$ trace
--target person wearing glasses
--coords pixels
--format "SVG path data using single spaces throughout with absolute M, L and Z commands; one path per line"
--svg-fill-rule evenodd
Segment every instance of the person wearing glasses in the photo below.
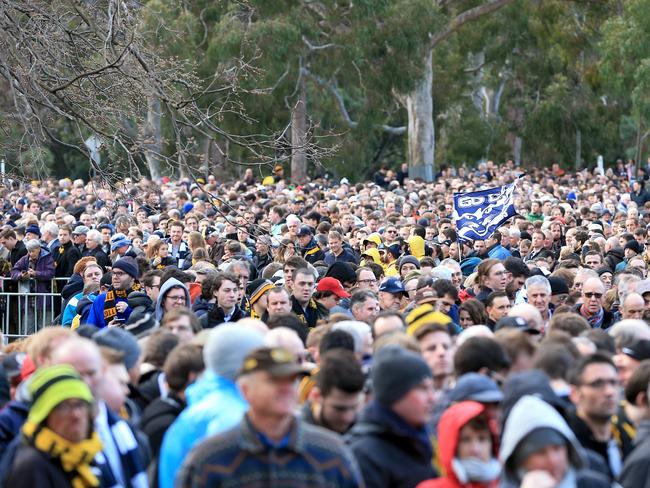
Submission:
M 477 280 L 480 287 L 480 291 L 476 298 L 485 303 L 485 301 L 490 294 L 495 291 L 505 291 L 507 284 L 507 272 L 501 260 L 489 258 L 481 261 L 476 270 L 477 272 Z
M 612 313 L 604 309 L 603 304 L 603 298 L 605 291 L 605 286 L 599 278 L 593 277 L 588 279 L 583 283 L 580 302 L 576 305 L 574 311 L 584 317 L 592 328 L 608 329 L 615 322 L 615 318 Z
M 133 309 L 129 307 L 127 297 L 132 292 L 141 290 L 140 284 L 137 280 L 139 275 L 139 268 L 135 259 L 129 256 L 126 256 L 117 261 L 112 267 L 111 276 L 111 286 L 108 291 L 99 295 L 93 303 L 88 319 L 87 323 L 98 328 L 103 328 L 107 326 L 120 326 L 127 322 Z
M 188 308 L 191 304 L 188 288 L 178 280 L 174 278 L 169 278 L 161 285 L 159 294 L 157 299 L 155 311 L 156 320 L 161 321 L 164 315 L 168 312 L 174 309 L 184 308 Z
M 575 411 L 568 414 L 568 423 L 583 448 L 593 454 L 600 457 L 602 461 L 592 467 L 597 469 L 608 476 L 611 481 L 617 479 L 621 473 L 624 458 L 632 446 L 625 446 L 613 435 L 612 418 L 617 412 L 621 388 L 617 370 L 610 356 L 601 352 L 597 352 L 581 359 L 576 366 L 571 381 L 571 390 L 569 398 L 575 407 Z

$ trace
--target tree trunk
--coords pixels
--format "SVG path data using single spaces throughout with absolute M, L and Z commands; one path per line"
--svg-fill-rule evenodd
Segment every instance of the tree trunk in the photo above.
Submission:
M 306 155 L 307 133 L 306 89 L 305 79 L 302 76 L 299 82 L 298 99 L 292 113 L 292 125 L 291 140 L 292 144 L 291 163 L 291 181 L 295 184 L 300 184 L 306 182 L 307 178 L 307 159 Z
M 576 129 L 576 134 L 575 141 L 576 145 L 575 164 L 575 170 L 577 173 L 580 169 L 582 165 L 582 161 L 581 152 L 582 149 L 581 144 L 581 133 L 580 129 Z
M 160 157 L 162 150 L 161 119 L 161 111 L 160 100 L 157 96 L 152 94 L 148 99 L 147 117 L 144 130 L 144 139 L 145 157 L 152 181 L 157 181 L 161 178 L 160 161 Z
M 420 178 L 428 182 L 433 181 L 434 174 L 433 170 L 435 150 L 435 137 L 433 115 L 432 85 L 433 81 L 432 51 L 429 51 L 424 61 L 424 76 L 413 91 L 406 96 L 406 104 L 408 115 L 408 144 L 409 178 Z

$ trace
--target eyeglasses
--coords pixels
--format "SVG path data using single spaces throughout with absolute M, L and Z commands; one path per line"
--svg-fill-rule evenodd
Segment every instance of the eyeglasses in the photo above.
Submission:
M 127 273 L 119 271 L 113 271 L 112 274 L 112 276 L 119 278 L 125 276 Z
M 589 383 L 584 383 L 579 386 L 583 386 L 595 389 L 602 389 L 607 386 L 610 386 L 616 388 L 620 386 L 620 381 L 617 379 L 599 379 L 593 381 Z
M 603 293 L 593 292 L 585 292 L 583 293 L 585 297 L 590 299 L 593 298 L 600 299 L 603 297 Z
M 185 301 L 185 297 L 184 295 L 180 296 L 175 296 L 167 295 L 166 298 L 170 300 L 178 302 Z
M 366 280 L 359 280 L 358 279 L 357 284 L 369 285 L 372 285 L 377 283 L 377 280 L 375 279 L 368 279 Z

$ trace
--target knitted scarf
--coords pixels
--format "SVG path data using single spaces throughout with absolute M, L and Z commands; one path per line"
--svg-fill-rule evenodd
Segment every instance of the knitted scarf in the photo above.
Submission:
M 600 328 L 604 317 L 604 310 L 601 306 L 597 314 L 589 315 L 584 304 L 579 309 L 580 313 L 588 322 L 591 328 Z
M 138 291 L 142 288 L 139 283 L 135 282 L 131 288 L 127 290 L 115 290 L 112 286 L 106 294 L 106 297 L 104 307 L 104 318 L 107 322 L 117 315 L 116 300 L 119 298 L 126 300 L 129 294 L 134 291 Z
M 38 450 L 47 454 L 50 458 L 58 460 L 64 472 L 72 476 L 71 483 L 73 488 L 99 487 L 100 482 L 91 469 L 90 465 L 96 454 L 102 450 L 102 444 L 97 433 L 93 432 L 92 437 L 77 443 L 73 443 L 65 439 L 46 427 L 40 427 L 30 422 L 26 422 L 23 426 L 22 430 L 28 443 Z

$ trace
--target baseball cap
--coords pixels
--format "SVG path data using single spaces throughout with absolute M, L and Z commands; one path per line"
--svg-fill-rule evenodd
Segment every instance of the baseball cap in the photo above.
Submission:
M 303 225 L 298 230 L 296 234 L 299 237 L 311 235 L 313 235 L 312 229 L 309 226 Z
M 501 329 L 518 329 L 524 332 L 531 334 L 538 334 L 541 332 L 534 328 L 530 327 L 528 323 L 524 318 L 520 317 L 504 317 L 497 322 L 495 326 L 495 332 Z
M 503 401 L 503 394 L 496 382 L 487 376 L 477 373 L 471 372 L 463 375 L 459 378 L 454 388 L 449 395 L 451 401 L 456 402 L 472 400 L 482 403 L 495 403 Z
M 389 277 L 382 282 L 379 288 L 379 292 L 384 292 L 396 294 L 400 293 L 405 294 L 406 292 L 402 283 L 399 278 L 395 277 Z
M 79 235 L 84 234 L 84 235 L 88 233 L 90 229 L 86 226 L 82 225 L 75 227 L 72 233 L 74 235 Z
M 240 375 L 248 374 L 259 371 L 267 371 L 272 378 L 284 378 L 309 373 L 309 369 L 299 364 L 295 356 L 290 352 L 282 348 L 260 348 L 254 350 L 246 356 L 241 370 Z
M 643 339 L 635 342 L 634 343 L 621 348 L 621 352 L 626 355 L 638 361 L 642 361 L 650 358 L 650 340 Z
M 429 289 L 421 289 L 416 292 L 415 298 L 415 302 L 420 305 L 427 303 L 435 303 L 438 298 L 436 291 Z
M 351 296 L 343 287 L 339 280 L 335 278 L 331 277 L 325 277 L 318 282 L 316 290 L 320 292 L 324 291 L 333 293 L 340 298 L 348 298 Z

